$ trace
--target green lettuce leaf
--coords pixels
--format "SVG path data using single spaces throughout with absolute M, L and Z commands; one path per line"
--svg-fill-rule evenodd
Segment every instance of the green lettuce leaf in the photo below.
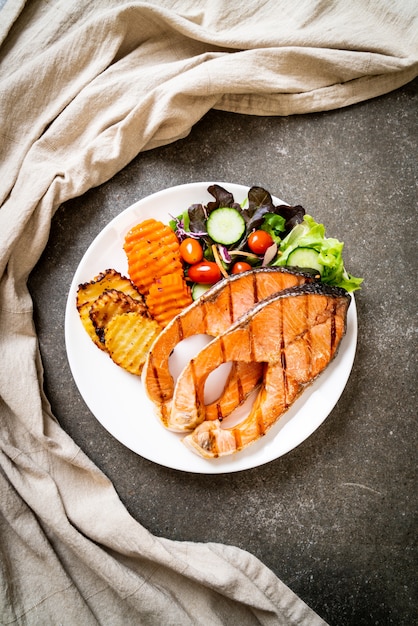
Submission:
M 321 281 L 328 284 L 338 286 L 350 291 L 354 291 L 360 288 L 363 279 L 354 277 L 347 272 L 344 266 L 342 252 L 343 254 L 344 243 L 334 238 L 325 238 L 325 225 L 317 223 L 310 215 L 305 215 L 302 222 L 296 225 L 292 230 L 281 242 L 279 246 L 279 257 L 272 265 L 286 266 L 290 254 L 297 248 L 311 248 L 319 252 L 318 261 L 323 267 L 321 274 Z
M 278 245 L 281 243 L 281 238 L 282 234 L 285 230 L 286 224 L 286 219 L 281 215 L 273 213 L 266 213 L 264 216 L 264 220 L 260 228 L 270 234 L 274 242 Z

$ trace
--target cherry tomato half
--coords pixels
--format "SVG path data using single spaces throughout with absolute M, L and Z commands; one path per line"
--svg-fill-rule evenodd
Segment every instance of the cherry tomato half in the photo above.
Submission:
M 247 263 L 242 261 L 238 261 L 233 265 L 232 270 L 232 274 L 237 274 L 245 272 L 252 269 L 251 265 Z
M 217 282 L 221 277 L 221 273 L 219 268 L 215 262 L 207 261 L 203 261 L 201 262 L 190 266 L 188 270 L 188 276 L 191 281 L 204 284 L 213 284 Z
M 189 264 L 193 264 L 197 263 L 202 260 L 203 256 L 203 250 L 201 244 L 195 239 L 190 237 L 183 240 L 180 245 L 180 254 L 182 258 L 185 262 Z
M 273 240 L 270 234 L 265 231 L 261 230 L 257 230 L 249 235 L 248 240 L 248 246 L 253 253 L 258 254 L 264 254 L 269 247 L 273 244 Z

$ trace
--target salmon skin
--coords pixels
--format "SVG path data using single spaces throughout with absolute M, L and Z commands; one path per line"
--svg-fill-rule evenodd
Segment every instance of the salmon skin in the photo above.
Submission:
M 169 370 L 169 356 L 179 342 L 193 335 L 204 334 L 214 337 L 223 332 L 241 316 L 266 297 L 288 288 L 318 280 L 319 276 L 308 270 L 296 270 L 280 267 L 261 267 L 239 274 L 233 275 L 217 283 L 171 321 L 155 341 L 145 362 L 142 379 L 146 393 L 155 405 L 156 413 L 164 425 L 168 427 L 169 418 L 174 390 L 174 381 Z M 222 419 L 238 406 L 261 381 L 262 375 L 262 366 L 256 363 L 234 362 L 223 392 L 215 402 L 207 406 L 207 419 Z
M 184 443 L 194 451 L 207 459 L 234 453 L 261 438 L 293 403 L 308 384 L 312 382 L 327 366 L 336 354 L 342 338 L 345 334 L 347 313 L 351 298 L 345 290 L 320 284 L 305 284 L 273 295 L 256 305 L 199 352 L 184 369 L 177 381 L 170 417 L 170 425 L 179 429 L 194 428 L 193 432 L 184 438 Z M 263 381 L 249 414 L 242 422 L 232 428 L 222 428 L 220 420 L 206 421 L 203 398 L 204 384 L 209 373 L 227 360 L 264 363 Z

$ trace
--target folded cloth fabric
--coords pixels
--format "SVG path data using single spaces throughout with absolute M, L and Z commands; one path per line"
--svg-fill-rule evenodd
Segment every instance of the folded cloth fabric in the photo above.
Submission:
M 418 68 L 417 5 L 413 0 L 313 1 L 216 2 L 212 0 L 161 0 L 157 2 L 126 2 L 122 0 L 54 0 L 0 0 L 0 355 L 1 509 L 1 623 L 42 624 L 275 624 L 311 625 L 324 623 L 269 570 L 253 556 L 232 546 L 178 542 L 154 537 L 127 513 L 110 482 L 59 426 L 42 391 L 42 368 L 32 316 L 32 304 L 25 282 L 47 243 L 51 219 L 60 204 L 111 178 L 141 151 L 165 144 L 187 135 L 195 123 L 211 108 L 257 115 L 286 115 L 341 107 L 391 91 L 416 77 Z

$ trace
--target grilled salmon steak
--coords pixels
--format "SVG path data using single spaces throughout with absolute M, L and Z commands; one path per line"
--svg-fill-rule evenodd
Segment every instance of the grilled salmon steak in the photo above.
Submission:
M 177 380 L 170 417 L 170 425 L 179 429 L 196 428 L 184 441 L 191 449 L 207 459 L 230 454 L 244 448 L 264 435 L 300 394 L 327 366 L 334 357 L 345 333 L 347 313 L 351 298 L 345 290 L 317 283 L 307 284 L 283 291 L 268 298 L 256 305 L 222 333 L 215 338 L 190 361 Z M 249 414 L 241 423 L 230 428 L 222 428 L 220 420 L 206 421 L 203 398 L 204 384 L 209 374 L 221 364 L 229 360 L 264 363 L 263 381 Z
M 233 275 L 217 283 L 170 322 L 155 341 L 144 366 L 142 378 L 147 395 L 155 405 L 157 414 L 166 427 L 172 428 L 169 419 L 174 388 L 174 381 L 169 369 L 169 357 L 173 350 L 182 340 L 194 335 L 204 334 L 215 337 L 223 332 L 241 316 L 266 297 L 285 289 L 317 280 L 310 271 L 299 271 L 276 267 L 261 267 L 241 274 Z M 206 419 L 222 419 L 238 406 L 261 381 L 262 375 L 262 364 L 239 361 L 233 364 L 227 381 L 217 400 L 206 407 Z

